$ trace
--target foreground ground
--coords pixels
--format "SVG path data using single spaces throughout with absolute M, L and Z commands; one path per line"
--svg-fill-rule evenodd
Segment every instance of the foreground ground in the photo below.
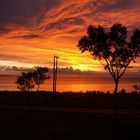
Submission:
M 36 94 L 32 93 L 28 94 L 6 93 L 1 93 L 0 96 L 0 139 L 4 140 L 6 139 L 10 139 L 27 140 L 25 139 L 34 140 L 45 140 L 43 139 L 52 140 L 69 140 L 74 139 L 78 140 L 81 139 L 88 140 L 93 139 L 98 140 L 102 139 L 107 140 L 121 140 L 136 139 L 140 139 L 140 101 L 139 103 L 140 95 L 122 95 L 118 98 L 119 104 L 119 118 L 116 124 L 114 117 L 112 109 L 113 97 L 112 95 L 87 95 L 79 94 L 75 95 L 67 94 L 63 94 L 57 95 L 56 102 L 52 101 L 52 96 L 49 94 Z

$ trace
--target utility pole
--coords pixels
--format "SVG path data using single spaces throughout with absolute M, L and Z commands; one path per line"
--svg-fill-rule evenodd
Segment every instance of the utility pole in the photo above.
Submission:
M 58 68 L 58 61 L 59 57 L 57 56 L 56 56 L 56 63 L 55 76 L 55 93 L 56 91 L 57 80 Z
M 53 69 L 53 96 L 55 93 L 55 73 L 56 63 L 56 59 L 54 54 L 53 66 L 54 64 Z
M 58 63 L 58 59 L 59 57 L 55 55 L 54 56 L 54 62 L 53 66 L 54 64 L 53 73 L 53 93 L 54 97 L 56 93 L 56 87 L 57 77 L 57 73 Z

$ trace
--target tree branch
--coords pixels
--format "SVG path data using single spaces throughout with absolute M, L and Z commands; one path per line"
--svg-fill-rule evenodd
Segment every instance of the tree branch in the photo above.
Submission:
M 112 76 L 114 79 L 115 74 L 114 76 L 113 70 L 112 72 L 109 66 L 110 66 L 110 65 L 107 59 L 105 59 L 105 60 L 107 64 L 107 68 L 109 72 Z
M 122 76 L 125 72 L 130 63 L 133 59 L 130 59 L 128 62 L 128 63 L 125 67 L 123 71 L 119 76 L 120 79 Z

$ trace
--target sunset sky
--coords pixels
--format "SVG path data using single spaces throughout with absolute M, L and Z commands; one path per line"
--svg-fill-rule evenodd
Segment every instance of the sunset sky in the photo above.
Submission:
M 100 25 L 108 27 L 117 22 L 121 23 L 127 26 L 131 34 L 135 27 L 140 29 L 140 0 L 0 0 L 0 65 L 23 67 L 32 67 L 38 65 L 52 67 L 53 63 L 53 55 L 56 54 L 60 57 L 59 62 L 59 67 L 73 67 L 74 69 L 89 70 L 102 71 L 103 69 L 98 61 L 94 61 L 88 53 L 82 55 L 77 47 L 78 41 L 86 32 L 87 27 L 92 24 L 95 25 Z M 134 63 L 135 69 L 139 70 L 140 63 Z

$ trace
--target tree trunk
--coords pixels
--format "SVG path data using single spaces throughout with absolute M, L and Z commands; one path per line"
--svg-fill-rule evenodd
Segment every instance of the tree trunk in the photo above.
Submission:
M 118 118 L 118 95 L 117 97 L 118 90 L 118 86 L 119 80 L 117 80 L 119 79 L 115 80 L 115 84 L 114 97 L 114 110 L 115 120 L 119 119 Z
M 40 86 L 39 84 L 36 91 L 38 91 L 40 87 Z

